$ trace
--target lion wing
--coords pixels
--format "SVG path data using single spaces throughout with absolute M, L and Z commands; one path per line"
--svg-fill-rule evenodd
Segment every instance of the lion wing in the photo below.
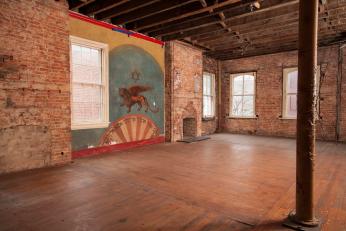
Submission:
M 135 86 L 129 87 L 128 89 L 132 97 L 133 96 L 138 96 L 139 94 L 139 93 L 151 90 L 153 88 L 149 86 L 141 86 L 137 85 Z

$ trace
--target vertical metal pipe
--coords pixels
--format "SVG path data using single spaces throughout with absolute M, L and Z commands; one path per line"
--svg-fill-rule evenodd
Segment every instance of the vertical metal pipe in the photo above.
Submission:
M 315 88 L 316 88 L 315 78 L 317 73 L 317 44 L 318 40 L 317 36 L 318 28 L 318 0 L 305 0 L 299 2 L 299 40 L 298 63 L 298 100 L 296 154 L 297 155 L 296 166 L 296 212 L 292 217 L 296 223 L 308 226 L 317 226 L 318 222 L 314 213 L 314 193 L 313 195 L 314 177 L 315 147 L 315 131 L 316 101 L 317 97 Z

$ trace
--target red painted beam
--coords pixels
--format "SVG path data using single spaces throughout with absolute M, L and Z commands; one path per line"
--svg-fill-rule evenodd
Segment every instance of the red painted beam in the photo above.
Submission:
M 110 153 L 131 149 L 137 147 L 161 143 L 165 143 L 165 138 L 164 136 L 161 136 L 150 139 L 138 141 L 134 141 L 125 143 L 111 145 L 80 150 L 72 152 L 72 157 L 73 159 L 78 158 L 90 156 L 98 155 L 106 153 Z
M 71 11 L 69 12 L 69 16 L 86 22 L 106 28 L 122 33 L 124 33 L 130 36 L 138 38 L 151 42 L 158 44 L 162 46 L 164 45 L 164 42 L 160 40 L 156 39 L 152 37 L 147 36 L 143 34 L 128 30 L 125 29 L 115 25 L 101 21 L 99 21 L 81 14 Z

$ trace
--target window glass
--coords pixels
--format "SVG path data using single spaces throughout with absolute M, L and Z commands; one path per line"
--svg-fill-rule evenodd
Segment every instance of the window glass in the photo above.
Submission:
M 203 116 L 204 118 L 208 117 L 212 117 L 214 116 L 215 100 L 215 93 L 214 89 L 215 85 L 215 75 L 208 73 L 204 73 L 203 76 Z
M 231 89 L 231 116 L 236 117 L 253 117 L 255 114 L 254 110 L 255 90 L 255 73 L 246 73 L 242 74 L 236 74 L 231 76 L 232 79 L 231 84 L 232 84 Z
M 72 89 L 71 102 L 72 126 L 84 128 L 88 128 L 89 125 L 92 125 L 104 123 L 108 123 L 108 117 L 106 108 L 108 104 L 106 97 L 107 83 L 105 80 L 106 78 L 103 73 L 102 60 L 104 52 L 102 47 L 91 47 L 86 40 L 85 46 L 83 43 L 84 39 L 75 43 L 71 38 L 71 91 Z
M 283 91 L 283 117 L 286 118 L 290 118 L 295 119 L 297 115 L 297 103 L 298 75 L 298 69 L 299 68 L 296 67 L 292 68 L 285 68 L 283 71 L 283 78 L 284 76 L 283 83 L 284 88 Z M 318 95 L 320 69 L 320 68 L 318 65 L 318 69 L 315 81 L 316 81 L 316 94 Z M 317 109 L 317 113 L 319 111 L 318 107 Z

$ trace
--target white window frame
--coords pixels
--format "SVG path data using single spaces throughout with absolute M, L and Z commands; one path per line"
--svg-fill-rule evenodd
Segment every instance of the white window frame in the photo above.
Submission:
M 71 106 L 71 130 L 89 129 L 98 128 L 103 128 L 108 127 L 109 123 L 109 71 L 108 64 L 109 60 L 108 53 L 108 44 L 101 43 L 86 39 L 74 36 L 70 36 L 70 92 L 71 98 L 70 96 Z M 101 50 L 101 79 L 103 88 L 102 103 L 102 122 L 92 122 L 74 123 L 72 118 L 73 114 L 72 112 L 73 108 L 73 74 L 72 51 L 72 44 L 80 45 L 81 46 L 99 49 Z
M 293 71 L 297 71 L 298 73 L 298 67 L 286 67 L 288 68 L 283 68 L 283 82 L 282 87 L 283 85 L 283 92 L 282 90 L 283 95 L 282 100 L 282 119 L 287 119 L 296 120 L 297 118 L 297 116 L 288 116 L 287 113 L 287 107 L 286 103 L 287 103 L 286 99 L 288 94 L 287 91 L 287 83 L 288 73 L 292 72 Z M 320 65 L 317 66 L 316 84 L 316 88 L 317 100 L 319 101 L 319 95 L 320 75 Z M 317 104 L 317 114 L 319 114 L 319 102 L 316 102 Z M 297 101 L 298 99 L 298 88 L 296 93 L 297 97 Z
M 215 88 L 215 74 L 207 72 L 203 72 L 202 87 L 202 118 L 205 119 L 211 119 L 215 117 L 215 93 L 216 95 Z M 212 113 L 211 117 L 210 115 L 207 116 L 203 114 L 204 112 L 204 103 L 203 105 L 204 99 L 204 95 L 205 97 L 204 90 L 204 75 L 209 75 L 211 78 L 212 79 L 211 84 L 211 95 L 207 95 L 212 97 Z
M 256 81 L 257 77 L 256 78 L 257 73 L 255 72 L 246 72 L 242 73 L 230 74 L 230 107 L 229 112 L 230 118 L 242 118 L 246 119 L 246 118 L 250 119 L 257 118 L 256 115 L 256 109 L 255 111 L 256 105 L 256 91 L 257 85 Z M 251 116 L 245 116 L 233 115 L 233 93 L 233 86 L 234 78 L 238 77 L 239 76 L 243 76 L 246 75 L 250 75 L 254 77 L 254 83 L 253 102 L 253 115 Z M 249 94 L 245 95 L 244 93 L 242 96 L 250 96 Z M 243 87 L 244 89 L 244 85 L 243 83 Z M 252 94 L 251 95 L 252 97 Z

